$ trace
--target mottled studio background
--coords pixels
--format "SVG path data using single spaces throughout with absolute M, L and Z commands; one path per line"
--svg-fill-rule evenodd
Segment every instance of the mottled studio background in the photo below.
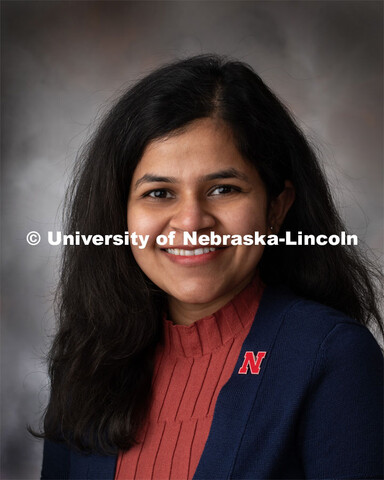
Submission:
M 97 118 L 124 87 L 163 62 L 180 56 L 208 52 L 227 54 L 250 63 L 293 110 L 307 133 L 318 146 L 343 215 L 351 231 L 358 234 L 378 256 L 382 250 L 383 220 L 382 132 L 383 126 L 382 16 L 383 3 L 374 1 L 245 1 L 161 1 L 121 2 L 103 1 L 2 1 L 2 326 L 1 415 L 2 479 L 38 479 L 43 444 L 26 433 L 26 423 L 37 425 L 39 413 L 47 400 L 45 368 L 41 360 L 54 326 L 51 304 L 57 273 L 58 248 L 48 246 L 46 241 L 35 247 L 26 244 L 25 235 L 32 229 L 43 234 L 60 226 L 60 209 L 69 173 L 77 151 Z

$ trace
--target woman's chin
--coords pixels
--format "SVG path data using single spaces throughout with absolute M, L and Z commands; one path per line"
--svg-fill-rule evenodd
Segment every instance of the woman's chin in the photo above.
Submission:
M 202 305 L 209 304 L 215 301 L 220 295 L 220 290 L 212 289 L 212 287 L 205 284 L 203 288 L 201 284 L 197 286 L 187 286 L 183 288 L 172 289 L 169 294 L 175 301 L 180 303 Z

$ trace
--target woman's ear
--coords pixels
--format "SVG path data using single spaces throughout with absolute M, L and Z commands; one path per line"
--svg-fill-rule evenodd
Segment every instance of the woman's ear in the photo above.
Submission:
M 283 191 L 275 198 L 271 202 L 268 215 L 268 226 L 272 233 L 277 234 L 285 218 L 287 213 L 292 205 L 295 199 L 295 190 L 293 185 L 291 181 L 285 179 L 284 187 Z

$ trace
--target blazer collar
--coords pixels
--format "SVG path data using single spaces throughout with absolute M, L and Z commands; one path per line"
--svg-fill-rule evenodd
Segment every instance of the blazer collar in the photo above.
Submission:
M 240 449 L 242 440 L 254 402 L 264 375 L 268 375 L 268 361 L 271 355 L 275 341 L 284 319 L 285 314 L 290 305 L 298 299 L 287 290 L 268 286 L 264 291 L 262 298 L 250 331 L 244 342 L 235 368 L 229 380 L 220 391 L 215 408 L 211 429 L 196 471 L 193 480 L 238 478 L 233 471 L 235 467 L 236 452 Z M 246 351 L 255 352 L 266 352 L 259 374 L 255 375 L 249 374 L 244 375 L 238 374 L 244 360 Z

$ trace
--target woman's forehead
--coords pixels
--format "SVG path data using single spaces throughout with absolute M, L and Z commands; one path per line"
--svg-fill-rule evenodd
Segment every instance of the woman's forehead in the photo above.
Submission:
M 147 146 L 133 176 L 136 178 L 149 172 L 156 174 L 161 172 L 167 175 L 177 175 L 187 174 L 196 176 L 205 175 L 212 171 L 234 168 L 238 170 L 247 171 L 252 168 L 250 164 L 244 160 L 237 148 L 231 130 L 224 122 L 209 118 L 197 120 L 180 131 L 164 138 L 156 139 Z

